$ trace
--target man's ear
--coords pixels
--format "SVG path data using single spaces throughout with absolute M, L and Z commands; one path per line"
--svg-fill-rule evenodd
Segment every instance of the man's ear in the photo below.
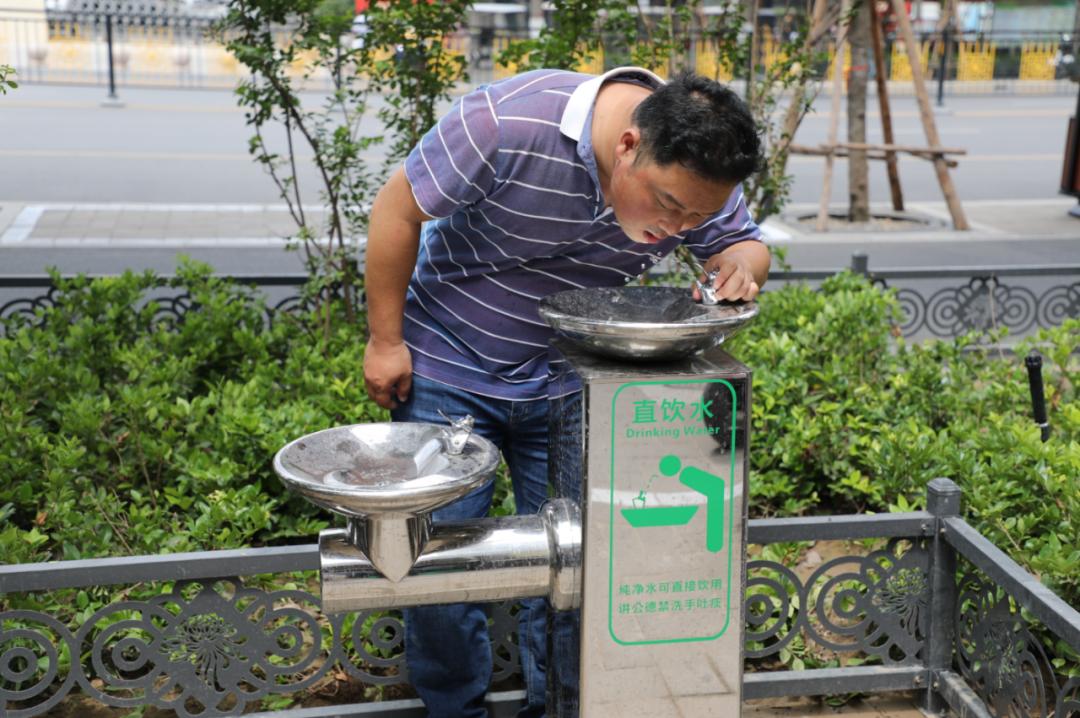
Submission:
M 629 162 L 633 162 L 640 148 L 641 135 L 640 130 L 636 127 L 631 126 L 623 130 L 619 137 L 615 151 L 615 156 L 616 160 L 625 160 Z

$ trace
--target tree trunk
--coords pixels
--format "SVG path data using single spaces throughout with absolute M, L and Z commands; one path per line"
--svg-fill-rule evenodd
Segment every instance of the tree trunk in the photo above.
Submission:
M 855 6 L 857 13 L 852 19 L 848 37 L 851 60 L 848 82 L 848 141 L 852 143 L 866 143 L 866 119 L 867 91 L 870 61 L 869 55 L 871 10 L 868 4 L 871 0 L 863 0 Z M 865 150 L 852 150 L 849 157 L 849 222 L 865 222 L 870 220 L 869 198 L 868 160 Z

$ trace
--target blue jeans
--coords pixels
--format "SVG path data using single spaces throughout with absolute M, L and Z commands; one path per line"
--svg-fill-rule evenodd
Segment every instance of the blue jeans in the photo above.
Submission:
M 431 718 L 488 718 L 484 700 L 492 676 L 492 656 L 486 614 L 479 604 L 453 604 L 405 609 L 406 662 L 411 682 L 423 701 Z M 548 497 L 548 401 L 511 401 L 485 397 L 414 375 L 410 397 L 391 412 L 394 420 L 446 424 L 439 410 L 454 419 L 468 413 L 475 419 L 474 431 L 496 444 L 509 467 L 518 514 L 535 514 Z M 540 718 L 545 715 L 547 658 L 546 617 L 549 603 L 543 598 L 521 600 L 519 615 L 520 662 L 526 687 L 526 703 L 519 713 L 519 718 Z M 495 485 L 491 482 L 432 514 L 435 521 L 486 517 Z M 577 655 L 560 659 L 560 668 L 577 667 Z M 567 626 L 566 619 L 556 620 L 558 626 Z M 561 680 L 568 671 L 558 670 Z M 571 671 L 576 685 L 576 670 Z

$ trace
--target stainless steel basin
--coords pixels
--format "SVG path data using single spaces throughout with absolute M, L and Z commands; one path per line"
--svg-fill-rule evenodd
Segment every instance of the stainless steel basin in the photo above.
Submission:
M 334 612 L 435 603 L 500 600 L 511 597 L 546 596 L 559 611 L 580 606 L 581 523 L 577 505 L 564 499 L 547 503 L 538 514 L 491 519 L 433 522 L 431 512 L 478 487 L 493 476 L 501 454 L 492 442 L 472 432 L 473 418 L 449 418 L 449 426 L 421 423 L 381 423 L 341 426 L 309 434 L 286 445 L 274 456 L 274 469 L 287 486 L 316 504 L 349 517 L 346 529 L 325 529 L 320 535 L 320 570 L 324 611 Z
M 693 301 L 689 289 L 658 286 L 640 287 L 590 288 L 560 292 L 542 299 L 539 306 L 540 314 L 556 332 L 587 351 L 615 358 L 634 360 L 665 360 L 686 357 L 718 345 L 745 325 L 759 313 L 756 302 L 739 303 L 721 302 L 715 305 L 705 305 Z
M 304 436 L 284 446 L 274 458 L 274 469 L 288 486 L 320 506 L 352 517 L 392 513 L 418 514 L 431 511 L 464 495 L 489 479 L 499 463 L 499 451 L 491 442 L 476 434 L 470 435 L 459 453 L 452 453 L 450 428 L 432 424 L 403 422 L 362 424 L 336 427 Z
M 461 497 L 490 479 L 498 465 L 499 451 L 490 441 L 471 433 L 472 419 L 468 417 L 449 426 L 420 423 L 372 423 L 337 427 L 309 434 L 284 446 L 274 458 L 274 470 L 288 487 L 316 504 L 349 517 L 348 542 L 360 550 L 383 576 L 395 583 L 406 576 L 428 542 L 431 532 L 431 512 Z

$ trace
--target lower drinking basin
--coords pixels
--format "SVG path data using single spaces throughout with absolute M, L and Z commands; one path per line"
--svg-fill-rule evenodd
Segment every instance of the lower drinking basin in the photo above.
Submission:
M 353 516 L 393 513 L 415 514 L 432 510 L 466 494 L 489 479 L 497 467 L 500 452 L 490 441 L 471 433 L 459 454 L 450 451 L 450 428 L 433 424 L 401 422 L 361 424 L 331 428 L 301 437 L 283 447 L 274 458 L 274 470 L 288 486 L 315 503 L 336 512 Z

